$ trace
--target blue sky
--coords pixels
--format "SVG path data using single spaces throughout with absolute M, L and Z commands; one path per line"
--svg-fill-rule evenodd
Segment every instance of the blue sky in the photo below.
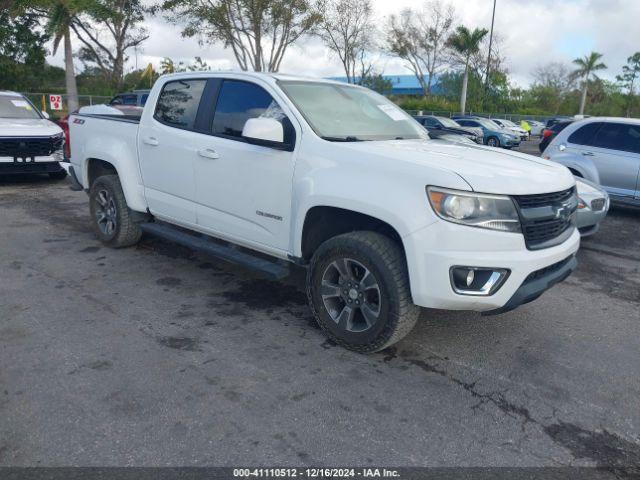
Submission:
M 552 61 L 571 62 L 574 58 L 585 55 L 594 50 L 601 52 L 609 69 L 601 73 L 603 77 L 613 79 L 620 71 L 627 57 L 640 50 L 640 0 L 497 0 L 495 31 L 502 39 L 504 56 L 514 82 L 522 86 L 528 85 L 532 80 L 531 72 L 539 65 Z M 231 52 L 218 45 L 199 45 L 195 39 L 182 39 L 179 27 L 170 25 L 161 17 L 147 19 L 145 25 L 151 36 L 138 53 L 138 65 L 145 65 L 150 62 L 157 66 L 163 57 L 190 62 L 196 56 L 203 57 L 212 67 L 224 69 L 237 68 Z M 318 76 L 334 76 L 343 74 L 339 63 L 317 39 L 308 39 L 287 51 L 281 70 L 290 73 Z M 468 26 L 490 28 L 492 0 L 448 0 L 456 9 L 460 22 Z M 420 8 L 422 0 L 372 0 L 380 27 L 384 27 L 386 17 L 407 7 Z M 378 69 L 387 74 L 409 73 L 401 60 L 380 53 L 377 57 Z M 62 65 L 61 53 L 50 59 L 54 64 Z M 134 65 L 134 55 L 131 51 L 130 70 Z

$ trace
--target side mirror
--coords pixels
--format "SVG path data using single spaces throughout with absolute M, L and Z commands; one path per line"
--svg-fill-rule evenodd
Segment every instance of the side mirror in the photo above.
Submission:
M 41 111 L 42 116 L 46 119 L 50 119 L 50 116 L 47 111 Z
M 243 128 L 242 136 L 250 140 L 256 140 L 264 142 L 280 143 L 281 145 L 284 141 L 284 130 L 282 124 L 278 121 L 272 118 L 265 118 L 260 117 L 247 120 Z

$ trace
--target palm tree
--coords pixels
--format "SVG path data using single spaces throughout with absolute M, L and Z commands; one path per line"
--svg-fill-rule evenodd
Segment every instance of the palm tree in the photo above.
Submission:
M 465 114 L 469 71 L 469 65 L 471 57 L 479 51 L 481 42 L 488 32 L 486 29 L 475 29 L 471 32 L 466 26 L 459 26 L 448 40 L 448 45 L 453 51 L 459 55 L 464 65 L 464 75 L 460 103 L 461 114 Z
M 49 33 L 53 35 L 53 54 L 55 55 L 61 41 L 64 41 L 65 71 L 65 80 L 66 86 L 68 111 L 72 112 L 78 109 L 79 105 L 77 86 L 73 62 L 73 53 L 70 34 L 72 24 L 75 14 L 66 0 L 56 0 L 48 9 L 48 20 L 46 28 Z
M 593 72 L 607 68 L 605 64 L 599 61 L 603 55 L 597 52 L 591 52 L 589 55 L 582 58 L 577 58 L 572 62 L 579 67 L 572 73 L 574 78 L 583 78 L 582 92 L 579 115 L 583 115 L 586 102 L 588 84 L 589 78 Z

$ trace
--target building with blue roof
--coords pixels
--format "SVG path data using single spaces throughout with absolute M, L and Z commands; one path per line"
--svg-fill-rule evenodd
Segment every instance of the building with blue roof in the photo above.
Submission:
M 383 79 L 390 81 L 392 87 L 390 91 L 384 92 L 387 95 L 422 95 L 423 93 L 417 78 L 413 75 L 382 75 Z M 437 80 L 437 76 L 436 75 L 432 81 L 431 93 L 437 95 L 441 93 L 441 90 Z M 347 77 L 330 77 L 329 79 L 337 81 L 347 82 Z M 355 80 L 358 81 L 359 77 Z

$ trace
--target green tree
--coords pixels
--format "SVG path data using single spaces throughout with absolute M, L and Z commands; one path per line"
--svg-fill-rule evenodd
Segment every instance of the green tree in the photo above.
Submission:
M 62 40 L 64 47 L 65 69 L 65 79 L 68 111 L 72 112 L 78 109 L 79 105 L 77 84 L 73 61 L 73 52 L 71 40 L 71 25 L 76 14 L 77 10 L 71 1 L 63 0 L 47 1 L 45 5 L 48 20 L 46 26 L 46 31 L 53 36 L 53 52 L 54 56 Z
M 184 22 L 183 37 L 198 37 L 201 41 L 211 43 L 221 42 L 225 48 L 231 48 L 240 68 L 246 70 L 277 72 L 288 47 L 294 43 L 302 36 L 314 30 L 322 17 L 313 7 L 310 0 L 164 0 L 159 7 L 171 22 Z
M 447 43 L 457 58 L 459 63 L 464 66 L 464 74 L 460 98 L 460 111 L 464 114 L 466 107 L 467 90 L 469 75 L 469 69 L 471 57 L 479 51 L 481 42 L 488 32 L 486 29 L 475 29 L 471 32 L 466 26 L 459 26 L 454 33 L 449 38 Z
M 607 68 L 605 64 L 599 61 L 603 55 L 597 52 L 591 52 L 590 54 L 582 58 L 577 58 L 572 61 L 577 67 L 573 73 L 574 78 L 583 78 L 582 90 L 582 94 L 579 111 L 579 115 L 583 116 L 587 97 L 588 84 L 590 77 L 595 71 L 602 70 Z
M 124 83 L 124 66 L 128 58 L 127 52 L 130 48 L 137 47 L 149 37 L 146 30 L 140 26 L 146 12 L 142 0 L 83 0 L 84 4 L 81 12 L 74 16 L 70 26 L 82 44 L 79 57 L 86 64 L 97 67 L 113 91 L 121 90 Z
M 640 52 L 638 52 L 627 58 L 627 65 L 622 66 L 622 74 L 615 77 L 624 89 L 625 87 L 628 92 L 628 96 L 626 110 L 626 115 L 628 118 L 631 114 L 631 110 L 634 102 L 634 89 L 637 78 L 640 73 Z

